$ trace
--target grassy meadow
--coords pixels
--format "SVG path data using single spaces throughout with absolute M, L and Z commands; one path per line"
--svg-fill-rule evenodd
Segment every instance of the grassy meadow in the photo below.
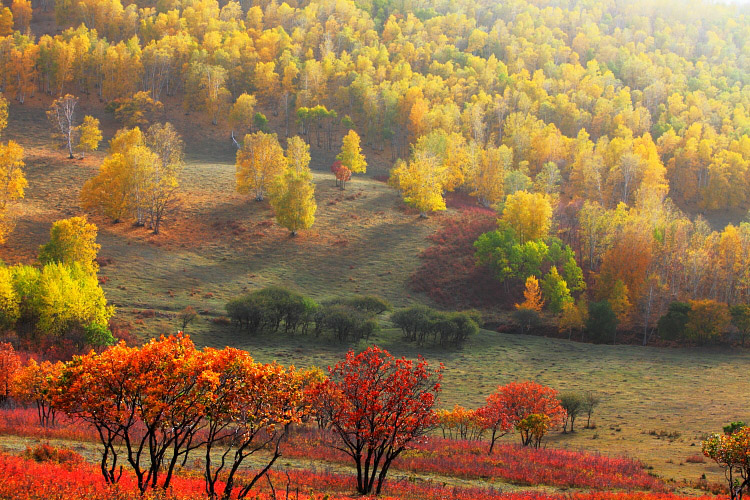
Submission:
M 162 235 L 152 236 L 147 230 L 92 217 L 99 228 L 101 276 L 107 298 L 118 307 L 117 320 L 129 326 L 140 339 L 177 330 L 176 312 L 191 304 L 202 316 L 186 330 L 199 345 L 242 347 L 259 359 L 303 366 L 333 364 L 350 348 L 324 339 L 250 334 L 210 321 L 222 315 L 225 302 L 242 293 L 273 284 L 294 288 L 318 300 L 357 293 L 379 295 L 400 307 L 426 298 L 409 292 L 406 281 L 419 264 L 418 255 L 447 214 L 419 220 L 417 213 L 404 207 L 396 192 L 371 175 L 385 172 L 390 155 L 369 157 L 371 174 L 355 177 L 344 192 L 336 187 L 328 170 L 335 153 L 313 149 L 313 167 L 318 210 L 314 227 L 294 238 L 276 224 L 268 202 L 257 202 L 234 191 L 234 147 L 228 138 L 209 129 L 205 134 L 185 127 L 186 160 L 178 212 L 167 220 Z M 417 347 L 402 342 L 399 333 L 384 321 L 384 329 L 371 340 L 399 355 L 412 356 L 422 353 L 431 361 L 445 363 L 443 407 L 458 403 L 473 408 L 499 384 L 528 378 L 561 390 L 596 390 L 603 399 L 593 418 L 596 429 L 582 429 L 586 419 L 577 421 L 577 432 L 571 435 L 552 434 L 546 445 L 591 450 L 639 458 L 659 476 L 695 482 L 705 473 L 710 481 L 720 481 L 720 470 L 709 463 L 688 463 L 686 458 L 700 454 L 700 439 L 730 420 L 745 419 L 750 387 L 736 377 L 750 368 L 750 351 L 722 349 L 688 349 L 593 345 L 539 337 L 502 334 L 484 330 L 457 352 Z M 103 151 L 81 160 L 69 160 L 53 146 L 44 117 L 44 106 L 36 99 L 23 107 L 13 106 L 6 138 L 21 140 L 26 150 L 26 171 L 29 184 L 16 229 L 0 252 L 5 262 L 33 262 L 39 245 L 47 240 L 52 221 L 80 214 L 78 195 L 82 183 L 95 173 Z M 101 116 L 106 139 L 114 133 L 115 124 L 108 115 Z M 179 124 L 190 119 L 177 110 L 165 118 Z

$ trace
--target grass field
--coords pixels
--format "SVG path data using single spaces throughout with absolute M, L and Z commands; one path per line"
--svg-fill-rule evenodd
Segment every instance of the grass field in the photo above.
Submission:
M 181 180 L 183 188 L 179 212 L 167 222 L 162 235 L 155 237 L 126 223 L 115 225 L 94 216 L 98 225 L 106 295 L 118 308 L 118 320 L 128 323 L 140 338 L 176 330 L 175 312 L 191 304 L 205 316 L 187 329 L 199 345 L 232 345 L 250 350 L 259 361 L 276 360 L 301 366 L 332 364 L 350 347 L 302 337 L 253 336 L 207 320 L 223 313 L 224 302 L 238 294 L 271 284 L 281 284 L 320 299 L 357 293 L 381 295 L 399 306 L 426 299 L 408 291 L 406 281 L 419 264 L 418 252 L 430 244 L 426 238 L 440 226 L 442 214 L 422 221 L 415 212 L 405 209 L 393 189 L 369 176 L 356 176 L 344 192 L 336 188 L 328 169 L 334 153 L 312 150 L 318 212 L 314 228 L 294 238 L 275 224 L 269 205 L 234 193 L 234 149 L 229 139 L 209 130 L 204 136 L 186 134 L 187 165 Z M 601 393 L 603 401 L 594 418 L 596 429 L 580 430 L 572 435 L 553 434 L 547 444 L 638 457 L 662 477 L 693 481 L 706 472 L 710 480 L 719 481 L 721 471 L 707 463 L 684 463 L 688 456 L 700 454 L 700 438 L 731 420 L 749 418 L 750 387 L 737 377 L 750 367 L 749 351 L 644 348 L 631 346 L 601 346 L 483 331 L 460 351 L 444 353 L 431 348 L 419 349 L 401 342 L 398 332 L 387 327 L 373 340 L 399 355 L 413 356 L 421 352 L 430 360 L 446 363 L 443 405 L 477 406 L 498 385 L 514 380 L 532 379 L 561 390 L 590 389 Z M 16 139 L 25 146 L 29 185 L 17 228 L 0 254 L 5 262 L 33 262 L 38 246 L 46 241 L 53 220 L 80 214 L 77 199 L 81 184 L 95 173 L 102 152 L 83 160 L 69 160 L 52 146 L 41 106 L 13 107 L 7 138 Z M 106 138 L 113 134 L 116 125 L 102 115 Z M 382 172 L 388 162 L 374 158 L 372 171 Z

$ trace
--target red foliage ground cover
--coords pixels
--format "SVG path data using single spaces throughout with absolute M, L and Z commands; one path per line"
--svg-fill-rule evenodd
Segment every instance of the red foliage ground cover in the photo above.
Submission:
M 427 472 L 470 479 L 488 479 L 495 478 L 521 485 L 545 485 L 606 490 L 619 489 L 665 491 L 665 486 L 661 481 L 647 473 L 638 462 L 627 458 L 616 458 L 584 452 L 554 449 L 536 449 L 509 444 L 496 446 L 492 455 L 487 455 L 488 443 L 474 441 L 454 440 L 432 437 L 412 450 L 403 453 L 393 464 L 394 469 L 418 472 Z M 291 435 L 284 448 L 284 456 L 348 463 L 349 459 L 345 454 L 325 445 L 332 437 L 325 432 L 315 429 L 305 429 Z
M 98 441 L 98 436 L 95 429 L 87 423 L 72 419 L 59 412 L 57 413 L 54 426 L 46 429 L 39 424 L 39 420 L 36 408 L 14 408 L 0 410 L 0 435 L 8 434 L 13 435 L 49 439 L 66 439 L 78 441 Z
M 126 473 L 117 487 L 107 487 L 95 465 L 79 465 L 72 466 L 50 462 L 38 462 L 11 455 L 0 453 L 0 499 L 5 500 L 149 500 L 156 497 L 165 500 L 205 500 L 202 479 L 183 476 L 174 479 L 173 486 L 167 494 L 139 496 L 133 478 Z M 537 492 L 505 494 L 495 489 L 448 487 L 433 483 L 416 483 L 408 481 L 389 482 L 387 494 L 380 500 L 441 500 L 447 498 L 458 500 L 686 500 L 689 498 L 663 493 L 644 492 L 622 493 L 604 492 L 551 495 Z M 351 500 L 354 484 L 352 476 L 305 470 L 294 470 L 287 472 L 272 472 L 271 476 L 277 500 Z M 266 500 L 273 498 L 267 482 L 257 490 L 256 500 Z M 716 497 L 688 497 L 694 500 L 716 500 Z M 288 483 L 290 496 L 285 495 Z
M 492 455 L 487 455 L 488 443 L 431 437 L 424 443 L 419 444 L 415 450 L 407 451 L 395 461 L 393 468 L 404 471 L 427 472 L 470 479 L 483 479 L 496 478 L 522 485 L 544 485 L 585 488 L 601 490 L 615 489 L 664 491 L 664 485 L 644 470 L 638 462 L 625 458 L 616 458 L 583 452 L 554 449 L 534 449 L 513 444 L 497 445 Z M 54 438 L 96 442 L 98 438 L 94 429 L 82 422 L 76 422 L 61 415 L 55 428 L 45 429 L 37 424 L 35 409 L 0 410 L 0 434 L 10 434 L 41 438 Z M 349 456 L 326 445 L 332 438 L 331 434 L 313 427 L 297 427 L 283 444 L 283 456 L 349 464 Z
M 499 282 L 486 267 L 476 267 L 473 244 L 480 235 L 497 228 L 497 214 L 491 211 L 475 207 L 462 209 L 458 214 L 445 220 L 441 229 L 429 237 L 433 245 L 420 253 L 421 265 L 410 278 L 410 286 L 416 291 L 425 293 L 433 300 L 443 306 L 456 309 L 478 307 L 482 308 L 499 306 L 513 299 L 504 290 Z

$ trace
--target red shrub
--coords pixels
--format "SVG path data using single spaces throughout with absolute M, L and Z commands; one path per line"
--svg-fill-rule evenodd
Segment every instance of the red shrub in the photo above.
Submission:
M 464 210 L 459 214 L 446 220 L 440 230 L 429 238 L 434 244 L 419 255 L 423 263 L 411 277 L 410 284 L 415 291 L 426 293 L 432 300 L 444 306 L 453 308 L 492 307 L 511 301 L 512 297 L 505 293 L 501 285 L 486 267 L 476 267 L 473 243 L 481 234 L 496 229 L 496 214 L 491 211 L 474 207 Z
M 73 469 L 51 462 L 39 463 L 18 457 L 0 453 L 0 498 L 11 498 L 15 500 L 47 500 L 51 498 L 63 498 L 67 500 L 151 500 L 157 498 L 164 500 L 205 500 L 202 479 L 191 474 L 174 478 L 172 487 L 166 493 L 150 492 L 143 496 L 138 494 L 132 474 L 125 473 L 117 487 L 107 487 L 95 465 L 85 463 Z M 453 487 L 429 481 L 417 482 L 403 480 L 388 483 L 387 492 L 380 500 L 442 500 L 446 498 L 457 500 L 718 500 L 718 497 L 683 497 L 671 494 L 636 491 L 632 492 L 606 492 L 551 494 L 540 492 L 505 493 L 491 488 L 475 488 Z M 291 470 L 287 472 L 270 471 L 271 482 L 275 485 L 275 497 L 266 483 L 256 487 L 254 499 L 263 500 L 274 498 L 280 500 L 323 500 L 352 500 L 354 483 L 351 475 L 338 474 L 305 470 Z
M 647 473 L 638 462 L 625 458 L 614 458 L 592 453 L 553 449 L 536 449 L 509 444 L 497 445 L 492 455 L 487 455 L 487 443 L 479 441 L 453 440 L 432 437 L 425 443 L 419 444 L 412 450 L 406 452 L 395 461 L 392 467 L 396 469 L 473 479 L 496 477 L 515 484 L 589 488 L 598 490 L 619 489 L 664 491 L 663 483 Z M 326 432 L 311 428 L 304 428 L 292 433 L 284 447 L 284 456 L 345 463 L 349 458 L 341 452 L 327 446 L 331 438 Z M 388 486 L 386 490 L 389 494 L 393 491 Z

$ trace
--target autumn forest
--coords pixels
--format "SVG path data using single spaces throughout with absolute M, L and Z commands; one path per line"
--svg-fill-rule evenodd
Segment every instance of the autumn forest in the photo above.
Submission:
M 0 500 L 72 499 L 338 499 L 377 496 L 396 499 L 623 500 L 741 499 L 750 489 L 750 391 L 739 377 L 750 364 L 750 121 L 750 11 L 747 6 L 692 0 L 230 0 L 4 0 L 0 5 L 0 472 Z

